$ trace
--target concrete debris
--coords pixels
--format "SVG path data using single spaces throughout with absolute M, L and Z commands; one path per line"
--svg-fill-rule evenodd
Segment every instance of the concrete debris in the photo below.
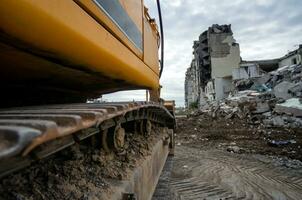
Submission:
M 243 150 L 237 146 L 229 146 L 228 148 L 227 146 L 227 151 L 233 153 L 243 153 Z
M 293 96 L 302 97 L 302 82 L 298 82 L 300 83 L 297 83 L 292 87 L 289 89 L 288 88 L 288 93 L 289 93 Z
M 270 111 L 270 107 L 268 102 L 266 101 L 264 102 L 257 102 L 256 110 L 251 112 L 255 114 L 265 113 L 269 111 Z
M 282 100 L 287 100 L 295 97 L 302 98 L 302 44 L 296 49 L 279 58 L 262 60 L 253 60 L 249 61 L 241 59 L 239 45 L 236 41 L 231 30 L 231 25 L 222 25 L 214 24 L 199 35 L 199 38 L 193 42 L 193 58 L 186 72 L 185 83 L 185 107 L 190 110 L 201 109 L 214 101 L 224 101 L 227 97 L 234 96 L 240 96 L 239 91 L 253 90 L 256 93 L 266 93 L 271 95 L 275 102 Z M 268 107 L 266 103 L 258 105 L 260 109 L 256 108 L 255 114 L 260 114 L 268 111 Z
M 292 65 L 283 67 L 257 78 L 246 79 L 240 80 L 235 82 L 236 90 L 232 95 L 220 101 L 209 102 L 206 107 L 201 108 L 199 112 L 205 113 L 214 118 L 219 118 L 230 119 L 235 118 L 247 120 L 248 124 L 260 124 L 266 127 L 302 128 L 302 101 L 301 97 L 302 91 L 302 65 Z M 298 72 L 300 75 L 298 79 L 296 75 Z
M 289 93 L 289 89 L 293 88 L 294 86 L 295 88 L 295 84 L 287 81 L 284 81 L 280 83 L 274 87 L 274 95 L 278 98 L 287 99 L 289 99 L 293 96 Z
M 294 140 L 282 140 L 278 141 L 274 140 L 270 140 L 266 143 L 269 143 L 267 144 L 274 147 L 278 147 L 286 145 L 294 144 L 298 143 Z
M 177 119 L 178 126 L 177 135 L 175 140 L 182 143 L 181 147 L 187 146 L 207 150 L 214 147 L 222 151 L 234 154 L 246 154 L 250 155 L 254 154 L 287 156 L 288 158 L 302 160 L 302 128 L 291 129 L 289 125 L 294 123 L 295 117 L 284 115 L 277 115 L 273 110 L 262 114 L 254 114 L 242 109 L 230 106 L 226 103 L 221 103 L 222 110 L 216 108 L 216 117 L 214 120 L 211 115 L 214 110 L 200 110 L 193 115 L 189 115 L 185 118 Z M 267 120 L 271 117 L 276 125 L 278 122 L 281 127 L 264 125 L 262 120 Z M 236 114 L 248 115 L 240 119 Z M 232 119 L 225 119 L 226 115 L 228 118 L 232 115 Z M 195 127 L 198 131 L 194 131 Z M 220 105 L 213 105 L 218 107 Z
M 296 98 L 292 98 L 290 99 L 289 99 L 283 103 L 279 104 L 276 104 L 275 109 L 276 112 L 279 113 L 284 113 L 290 115 L 292 115 L 296 117 L 302 117 L 302 104 L 300 100 L 301 99 Z

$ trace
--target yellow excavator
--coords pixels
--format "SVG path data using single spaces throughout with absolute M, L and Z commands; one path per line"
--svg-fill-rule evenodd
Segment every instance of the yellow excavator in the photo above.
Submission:
M 0 107 L 0 177 L 4 177 L 54 153 L 90 137 L 100 137 L 104 149 L 108 151 L 120 152 L 124 150 L 124 138 L 128 130 L 138 132 L 148 136 L 154 126 L 161 127 L 166 135 L 159 154 L 161 162 L 154 163 L 154 168 L 150 169 L 153 179 L 145 180 L 153 183 L 157 182 L 163 163 L 169 152 L 173 150 L 173 130 L 175 126 L 173 101 L 166 102 L 160 99 L 160 87 L 159 80 L 163 70 L 163 34 L 159 0 L 156 1 L 159 13 L 159 29 L 154 19 L 150 17 L 143 0 L 0 0 L 0 86 L 1 90 Z M 149 99 L 145 102 L 130 102 L 86 103 L 88 99 L 97 98 L 101 95 L 118 91 L 136 89 L 146 89 L 149 93 Z M 136 194 L 143 199 L 149 199 L 143 194 Z M 159 47 L 161 47 L 161 59 L 159 60 Z M 153 186 L 150 191 L 154 190 Z

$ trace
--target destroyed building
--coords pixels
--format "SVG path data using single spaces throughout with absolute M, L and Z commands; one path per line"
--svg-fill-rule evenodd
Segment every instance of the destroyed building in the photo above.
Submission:
M 214 25 L 200 35 L 199 40 L 194 42 L 193 49 L 193 53 L 194 57 L 190 66 L 187 71 L 185 83 L 186 89 L 185 98 L 187 107 L 191 107 L 192 103 L 197 104 L 200 112 L 207 113 L 214 118 L 223 117 L 227 119 L 233 118 L 246 119 L 249 124 L 261 124 L 266 127 L 275 127 L 298 128 L 302 128 L 302 44 L 296 49 L 279 58 L 266 60 L 243 61 L 240 57 L 239 50 L 239 46 L 235 41 L 233 37 L 230 25 Z
M 290 83 L 284 85 L 296 85 L 292 90 L 299 90 L 297 76 L 299 80 L 300 74 L 286 72 L 299 71 L 302 60 L 302 44 L 295 50 L 288 53 L 280 58 L 264 60 L 245 61 L 241 59 L 239 45 L 235 40 L 231 29 L 231 25 L 215 25 L 210 27 L 200 35 L 198 40 L 193 42 L 193 58 L 190 67 L 187 69 L 185 81 L 185 104 L 187 108 L 193 105 L 201 107 L 210 102 L 223 100 L 229 96 L 233 95 L 239 91 L 243 91 L 249 89 L 263 91 L 269 88 L 273 90 L 277 80 L 286 80 Z M 294 77 L 289 78 L 292 74 Z M 269 78 L 273 77 L 274 81 Z M 279 74 L 274 76 L 272 74 Z M 277 97 L 281 96 L 277 94 Z
M 289 52 L 285 55 L 279 58 L 262 60 L 245 61 L 241 61 L 242 64 L 254 64 L 258 65 L 260 69 L 266 72 L 270 72 L 282 67 L 287 66 L 295 65 L 297 64 L 301 64 L 302 60 L 302 45 L 300 44 L 298 48 L 294 50 Z
M 187 69 L 185 83 L 185 103 L 188 108 L 192 104 L 198 104 L 199 106 L 205 104 L 207 100 L 220 100 L 228 96 L 232 89 L 232 72 L 234 68 L 239 68 L 240 60 L 240 54 L 239 45 L 233 37 L 233 33 L 231 29 L 231 25 L 219 25 L 215 24 L 210 27 L 200 35 L 198 40 L 193 43 L 193 59 L 189 68 Z

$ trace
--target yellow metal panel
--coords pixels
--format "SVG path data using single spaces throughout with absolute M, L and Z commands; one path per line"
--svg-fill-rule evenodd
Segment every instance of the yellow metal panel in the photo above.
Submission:
M 134 54 L 89 15 L 73 1 L 61 0 L 2 0 L 0 3 L 0 28 L 6 34 L 16 38 L 31 45 L 35 48 L 69 62 L 74 63 L 79 67 L 97 73 L 119 80 L 123 80 L 137 86 L 155 89 L 159 87 L 159 79 L 157 74 L 147 66 Z
M 116 25 L 92 0 L 74 0 L 101 24 L 105 26 L 108 30 L 118 38 L 128 47 L 140 58 L 142 59 L 143 57 L 143 51 L 139 50 L 127 37 Z M 130 0 L 136 2 L 134 5 L 135 7 L 131 9 L 128 8 L 132 6 L 133 2 L 129 5 L 125 3 L 121 4 L 127 9 L 129 9 L 127 13 L 134 11 L 132 10 L 136 10 L 136 14 L 132 14 L 128 16 L 133 19 L 133 21 L 137 26 L 137 27 L 141 32 L 142 33 L 142 8 L 141 1 L 134 0 Z M 140 22 L 136 16 L 138 13 L 139 14 L 141 18 Z M 141 23 L 140 27 L 138 25 Z
M 158 52 L 159 36 L 157 30 L 155 26 L 157 26 L 155 24 L 151 24 L 148 18 L 145 17 L 144 20 L 144 61 L 148 66 L 152 68 L 152 70 L 159 74 L 159 61 Z

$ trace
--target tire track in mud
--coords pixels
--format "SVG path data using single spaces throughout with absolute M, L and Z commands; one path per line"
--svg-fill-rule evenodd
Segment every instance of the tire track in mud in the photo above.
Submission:
M 180 199 L 256 199 L 302 199 L 302 174 L 300 169 L 300 171 L 279 166 L 275 166 L 272 162 L 263 162 L 254 155 L 246 154 L 235 154 L 217 150 L 200 150 L 184 146 L 177 146 L 170 179 L 170 187 L 172 192 Z
M 173 165 L 173 157 L 169 156 L 168 157 L 160 177 L 154 193 L 152 199 L 153 200 L 174 200 L 175 198 L 174 196 L 173 198 L 173 194 L 171 191 L 170 181 L 171 173 Z

